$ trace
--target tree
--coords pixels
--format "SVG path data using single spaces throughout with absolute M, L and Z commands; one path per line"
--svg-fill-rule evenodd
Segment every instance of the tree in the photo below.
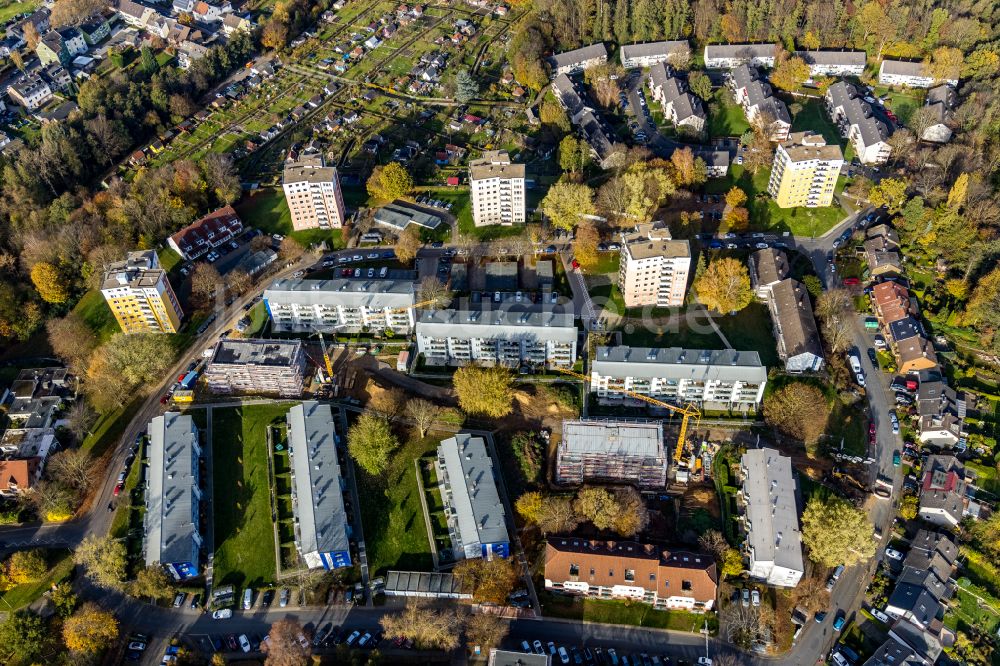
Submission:
M 413 188 L 413 181 L 411 176 L 403 166 L 397 162 L 392 162 L 387 165 L 376 167 L 367 182 L 367 191 L 374 198 L 381 201 L 391 201 L 407 195 Z
M 469 70 L 465 69 L 460 69 L 456 74 L 456 84 L 455 97 L 457 101 L 464 104 L 473 100 L 479 93 L 479 86 Z
M 419 232 L 415 225 L 408 225 L 399 236 L 395 247 L 396 257 L 401 263 L 408 264 L 414 260 L 421 245 Z
M 746 145 L 747 147 L 743 154 L 744 161 L 743 165 L 745 170 L 756 176 L 760 170 L 769 168 L 773 165 L 774 149 L 770 140 L 770 126 L 759 123 L 750 134 L 749 141 Z
M 287 261 L 292 262 L 298 261 L 305 253 L 305 249 L 301 243 L 295 239 L 290 237 L 285 237 L 281 242 L 279 246 L 279 254 L 281 258 Z
M 136 579 L 130 582 L 128 590 L 130 595 L 137 598 L 147 598 L 151 601 L 164 600 L 173 596 L 174 592 L 172 579 L 167 575 L 163 567 L 155 564 L 141 569 L 136 575 Z
M 58 482 L 47 480 L 43 480 L 34 486 L 26 498 L 28 503 L 32 506 L 41 518 L 48 522 L 62 522 L 72 518 L 77 502 L 76 494 L 69 488 Z
M 485 416 L 495 419 L 501 418 L 512 412 L 513 386 L 514 375 L 507 369 L 501 366 L 485 367 L 469 365 L 458 369 L 453 376 L 453 384 L 458 397 L 460 407 L 468 414 Z
M 617 517 L 618 509 L 615 503 L 615 499 L 610 490 L 604 487 L 586 486 L 579 491 L 574 502 L 574 509 L 580 517 L 590 521 L 598 529 L 604 531 L 609 529 Z
M 564 496 L 550 496 L 534 491 L 523 494 L 515 503 L 516 510 L 527 522 L 535 524 L 543 534 L 570 532 L 580 523 L 573 506 L 572 498 Z
M 73 652 L 88 654 L 97 653 L 118 638 L 118 621 L 112 613 L 101 609 L 98 605 L 92 602 L 87 602 L 65 620 L 63 627 L 63 636 L 66 646 Z
M 286 23 L 281 20 L 276 16 L 272 15 L 268 20 L 263 29 L 261 35 L 261 44 L 266 48 L 276 51 L 281 51 L 287 46 L 288 40 L 288 27 Z
M 723 225 L 726 229 L 739 231 L 744 230 L 749 226 L 749 212 L 747 208 L 743 207 L 727 208 L 724 213 L 722 219 Z
M 30 275 L 32 282 L 42 299 L 49 303 L 57 304 L 65 303 L 69 298 L 70 294 L 67 286 L 67 282 L 61 275 L 58 269 L 48 262 L 38 262 L 31 268 Z
M 693 187 L 703 184 L 707 179 L 707 166 L 701 158 L 695 156 L 691 148 L 686 148 L 675 149 L 671 155 L 670 162 L 673 168 L 672 176 L 677 185 L 683 187 Z
M 829 607 L 829 593 L 826 589 L 826 579 L 816 575 L 801 578 L 799 583 L 792 591 L 792 607 L 800 607 L 811 614 Z
M 16 585 L 39 581 L 44 577 L 48 569 L 44 554 L 41 549 L 15 551 L 6 562 L 6 574 L 9 580 Z
M 623 537 L 634 537 L 648 526 L 649 516 L 645 504 L 637 489 L 631 486 L 615 489 L 615 496 L 618 507 L 618 513 L 612 525 L 612 530 Z
M 800 84 L 810 78 L 810 69 L 808 65 L 801 57 L 794 56 L 783 59 L 771 73 L 769 77 L 771 83 L 782 90 L 791 91 L 797 89 Z
M 420 398 L 413 398 L 408 401 L 406 405 L 406 413 L 414 422 L 419 434 L 420 438 L 423 438 L 440 413 L 440 408 L 430 401 Z
M 833 567 L 842 564 L 847 567 L 864 562 L 873 556 L 878 545 L 870 536 L 873 532 L 872 523 L 864 511 L 855 507 L 846 500 L 833 496 L 822 498 L 814 495 L 808 502 L 802 516 L 802 540 L 808 549 L 810 560 L 827 567 Z
M 78 448 L 61 450 L 51 456 L 48 465 L 48 471 L 50 478 L 76 490 L 81 496 L 92 486 L 94 480 L 93 460 L 88 452 Z M 76 404 L 83 404 L 81 400 Z
M 590 521 L 601 531 L 611 530 L 624 537 L 631 537 L 643 530 L 648 522 L 648 513 L 640 495 L 632 486 L 611 489 L 600 487 L 584 487 L 578 493 L 573 507 L 579 518 Z
M 13 666 L 33 664 L 52 648 L 52 637 L 46 622 L 36 612 L 29 610 L 19 610 L 9 614 L 4 622 L 0 627 L 0 659 L 6 664 Z
M 734 258 L 724 257 L 712 261 L 703 275 L 694 285 L 699 301 L 708 308 L 720 313 L 726 313 L 741 310 L 749 304 L 753 297 L 748 271 L 742 263 Z
M 521 495 L 515 502 L 515 509 L 520 516 L 527 522 L 537 524 L 540 520 L 543 514 L 545 501 L 545 496 L 541 493 L 537 491 L 530 491 Z
M 220 274 L 213 264 L 205 262 L 198 262 L 195 266 L 191 276 L 191 294 L 199 309 L 206 310 L 211 308 L 218 294 L 222 295 L 220 289 L 224 284 Z
M 901 500 L 899 508 L 899 515 L 904 520 L 909 521 L 917 518 L 919 506 L 919 501 L 916 495 L 905 495 Z
M 226 283 L 228 290 L 232 295 L 239 296 L 247 293 L 251 288 L 253 284 L 253 280 L 249 273 L 241 268 L 236 268 L 228 273 L 226 277 Z
M 107 6 L 104 0 L 57 0 L 52 7 L 50 23 L 53 27 L 58 27 L 70 25 L 76 25 L 86 22 L 86 20 L 104 10 Z
M 369 393 L 368 408 L 386 419 L 390 421 L 394 419 L 401 413 L 405 406 L 406 396 L 402 389 L 394 387 Z
M 929 65 L 929 72 L 932 77 L 939 81 L 958 79 L 961 74 L 964 59 L 962 51 L 957 48 L 949 46 L 942 46 L 937 48 L 932 52 Z
M 221 153 L 210 152 L 202 160 L 202 169 L 206 183 L 215 195 L 216 200 L 223 205 L 230 205 L 239 198 L 242 190 L 239 175 L 231 156 Z
M 558 150 L 558 154 L 560 167 L 563 171 L 577 173 L 582 172 L 588 164 L 590 160 L 590 154 L 588 144 L 572 135 L 566 135 L 560 142 Z
M 311 645 L 308 641 L 303 647 L 297 638 L 304 633 L 303 626 L 294 618 L 285 618 L 273 623 L 269 632 L 269 637 L 267 655 L 265 666 L 301 666 L 307 663 L 311 655 Z
M 398 446 L 398 441 L 392 432 L 388 421 L 383 417 L 368 413 L 364 413 L 359 416 L 348 432 L 348 448 L 352 456 L 364 470 L 373 476 L 378 477 L 388 468 L 389 456 Z
M 479 646 L 484 653 L 489 653 L 490 648 L 499 647 L 506 637 L 509 630 L 509 625 L 507 620 L 499 615 L 491 613 L 481 612 L 471 616 L 466 625 L 466 644 L 470 646 Z
M 70 312 L 64 317 L 49 320 L 46 324 L 49 343 L 56 355 L 77 372 L 82 372 L 85 367 L 86 361 L 97 345 L 97 339 L 92 330 L 78 313 Z
M 726 205 L 733 208 L 742 206 L 747 200 L 747 196 L 745 192 L 738 187 L 734 186 L 726 193 L 725 198 Z
M 763 408 L 765 421 L 771 426 L 791 437 L 803 442 L 810 456 L 816 456 L 818 442 L 825 431 L 830 412 L 830 407 L 822 391 L 814 385 L 801 382 L 793 382 L 775 391 L 765 398 Z
M 815 299 L 821 296 L 823 292 L 822 283 L 818 277 L 818 276 L 810 274 L 803 277 L 802 282 L 809 294 Z
M 691 92 L 703 100 L 708 101 L 712 95 L 712 84 L 710 79 L 703 71 L 697 70 L 689 73 L 688 80 L 688 84 Z
M 405 637 L 413 640 L 417 649 L 449 651 L 457 647 L 460 633 L 460 623 L 454 610 L 449 608 L 443 609 L 436 609 L 423 599 L 413 599 L 406 605 L 401 613 L 383 615 L 380 621 L 383 630 L 387 638 Z
M 433 310 L 446 307 L 451 302 L 452 294 L 445 283 L 432 276 L 427 276 L 419 284 L 418 293 L 419 301 L 423 304 L 422 308 Z
M 907 200 L 906 193 L 907 185 L 906 181 L 896 178 L 887 178 L 880 181 L 877 185 L 873 185 L 869 191 L 868 195 L 868 199 L 872 206 L 877 207 L 886 207 L 890 215 L 894 215 L 900 211 Z
M 543 214 L 550 219 L 553 225 L 561 229 L 570 230 L 578 223 L 582 215 L 590 213 L 593 209 L 594 191 L 587 185 L 562 181 L 552 185 L 540 205 Z
M 573 249 L 575 257 L 582 266 L 589 267 L 595 265 L 598 261 L 598 246 L 600 242 L 600 236 L 594 223 L 589 220 L 582 220 L 577 227 L 575 238 L 573 244 Z
M 65 618 L 72 614 L 76 607 L 77 603 L 77 597 L 72 589 L 72 584 L 66 580 L 54 585 L 49 595 L 51 600 L 59 616 Z
M 838 288 L 820 293 L 816 300 L 816 314 L 820 321 L 824 339 L 831 350 L 835 353 L 843 352 L 853 344 L 853 326 L 854 308 L 852 296 L 846 289 Z
M 718 561 L 722 561 L 726 553 L 730 548 L 728 543 L 722 533 L 717 529 L 709 529 L 699 536 L 698 543 L 701 550 L 712 555 Z
M 126 574 L 126 550 L 123 543 L 108 536 L 101 537 L 90 535 L 81 542 L 74 553 L 74 561 L 85 568 L 88 576 L 97 586 L 113 589 L 120 589 Z
M 500 605 L 506 604 L 508 597 L 514 590 L 520 578 L 514 561 L 509 558 L 494 557 L 488 560 L 483 558 L 463 559 L 455 566 L 453 573 L 473 595 L 473 600 L 478 603 L 490 603 Z
M 736 577 L 741 575 L 744 571 L 743 558 L 739 550 L 732 548 L 727 548 L 723 556 L 721 564 L 721 572 L 724 577 Z
M 749 649 L 755 640 L 767 630 L 774 621 L 774 612 L 768 604 L 763 604 L 759 607 L 745 606 L 740 603 L 731 603 L 723 607 L 720 616 L 720 624 L 726 628 L 726 637 L 729 642 L 745 650 Z
M 121 405 L 139 387 L 158 383 L 174 359 L 175 349 L 170 339 L 166 336 L 150 333 L 128 335 L 120 333 L 113 336 L 93 354 L 87 369 L 88 382 L 85 386 L 96 409 L 101 411 Z

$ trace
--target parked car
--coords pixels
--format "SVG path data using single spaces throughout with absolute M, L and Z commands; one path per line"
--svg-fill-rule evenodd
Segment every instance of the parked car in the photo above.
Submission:
M 247 587 L 244 591 L 243 598 L 242 602 L 244 610 L 248 610 L 252 607 L 253 601 L 253 590 L 251 587 Z
M 750 590 L 747 588 L 742 588 L 742 605 L 745 607 L 749 607 L 750 603 Z
M 214 611 L 212 614 L 213 619 L 218 620 L 232 618 L 232 609 L 228 608 L 225 608 Z
M 245 634 L 241 634 L 238 639 L 241 650 L 245 653 L 249 653 L 251 648 L 250 643 L 248 638 Z
M 140 652 L 145 650 L 147 646 L 146 642 L 138 641 L 131 641 L 128 645 L 127 649 L 130 650 L 140 651 Z
M 289 597 L 289 590 L 286 588 L 282 588 L 280 592 L 279 599 L 279 607 L 283 608 L 288 605 Z
M 756 589 L 751 590 L 751 602 L 753 607 L 759 607 L 761 599 L 760 592 Z
M 885 553 L 886 557 L 895 560 L 899 561 L 903 560 L 904 556 L 901 552 L 892 548 L 886 548 Z
M 893 452 L 893 465 L 898 468 L 901 464 L 901 457 L 900 452 L 897 450 Z
M 186 593 L 179 593 L 175 595 L 173 602 L 173 607 L 178 608 L 182 606 L 184 601 L 186 597 Z
M 833 625 L 833 629 L 838 632 L 841 631 L 846 623 L 846 618 L 845 614 L 843 610 L 839 610 L 835 618 Z

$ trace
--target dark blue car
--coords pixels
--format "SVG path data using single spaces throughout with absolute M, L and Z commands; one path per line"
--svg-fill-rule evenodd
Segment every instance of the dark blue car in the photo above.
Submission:
M 717 240 L 714 240 L 709 243 L 709 247 L 712 249 L 721 249 L 723 246 L 722 242 Z

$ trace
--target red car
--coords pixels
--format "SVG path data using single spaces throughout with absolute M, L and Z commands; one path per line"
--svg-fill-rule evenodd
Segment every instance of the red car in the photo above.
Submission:
M 123 488 L 124 484 L 120 482 L 114 487 L 113 495 L 114 497 L 118 497 Z
M 580 268 L 580 264 L 576 259 L 572 259 L 571 265 L 574 270 L 578 270 Z

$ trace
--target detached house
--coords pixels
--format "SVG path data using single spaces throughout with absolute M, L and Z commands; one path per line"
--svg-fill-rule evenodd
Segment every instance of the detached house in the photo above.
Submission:
M 718 575 L 714 558 L 708 554 L 665 550 L 656 546 L 627 541 L 605 541 L 589 540 L 568 536 L 558 536 L 547 539 L 545 555 L 545 588 L 552 591 L 601 599 L 614 598 L 641 601 L 660 609 L 680 609 L 696 612 L 703 612 L 714 608 L 717 594 Z
M 8 86 L 7 92 L 12 102 L 21 106 L 28 112 L 33 112 L 52 99 L 52 91 L 48 84 L 39 75 L 35 74 L 23 78 L 23 79 Z
M 888 277 L 897 277 L 904 274 L 901 257 L 899 253 L 900 244 L 897 231 L 884 223 L 870 228 L 867 232 L 864 244 L 865 258 L 868 264 L 869 275 L 873 278 Z
M 957 526 L 965 513 L 967 485 L 964 466 L 955 456 L 945 455 L 933 455 L 928 457 L 923 467 L 923 477 L 920 490 L 919 503 L 919 517 L 930 523 L 947 528 L 953 528 Z
M 249 34 L 252 29 L 252 24 L 249 18 L 244 17 L 233 14 L 227 14 L 222 18 L 223 31 L 228 37 L 241 32 Z

